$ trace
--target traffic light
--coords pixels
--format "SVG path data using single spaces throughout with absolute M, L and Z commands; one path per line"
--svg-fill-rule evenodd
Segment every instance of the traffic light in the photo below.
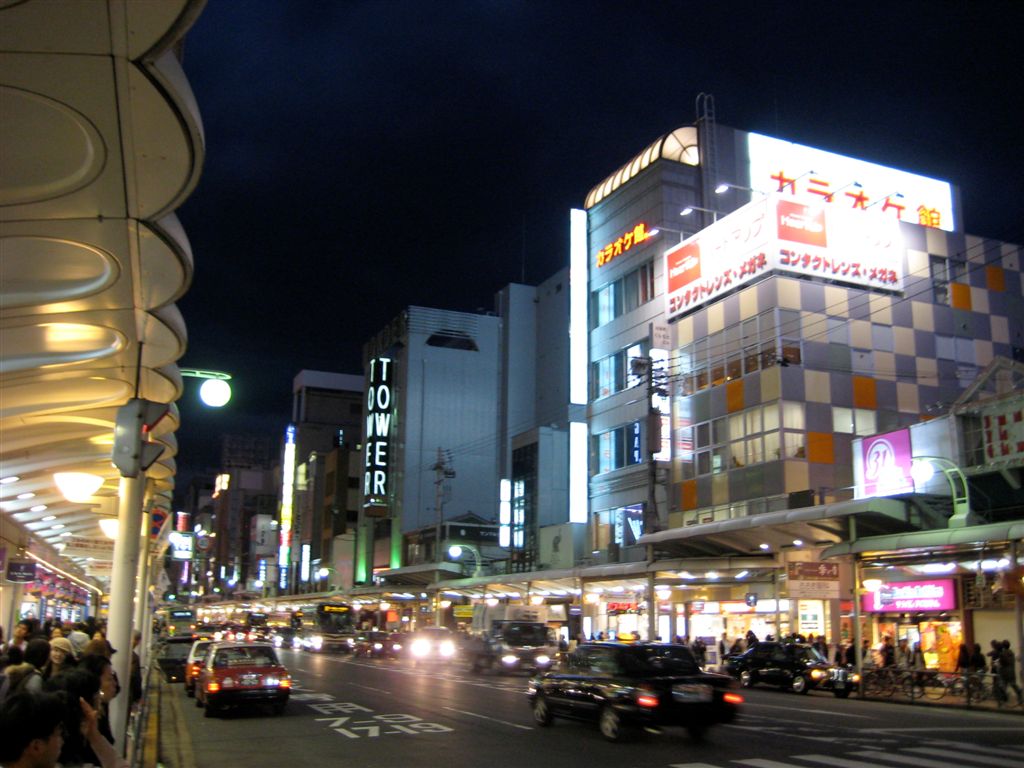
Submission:
M 132 398 L 118 410 L 116 418 L 112 461 L 119 470 L 122 476 L 133 478 L 146 471 L 163 453 L 163 445 L 148 442 L 148 434 L 167 413 L 170 405 L 137 398 Z

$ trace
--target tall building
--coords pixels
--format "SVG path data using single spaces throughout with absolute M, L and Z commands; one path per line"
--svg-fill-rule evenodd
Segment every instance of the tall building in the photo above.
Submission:
M 949 183 L 808 147 L 720 126 L 705 118 L 660 138 L 590 191 L 585 218 L 574 230 L 574 244 L 586 243 L 589 317 L 590 529 L 592 549 L 625 560 L 712 555 L 770 555 L 774 569 L 794 560 L 817 561 L 823 547 L 847 536 L 845 515 L 872 505 L 853 506 L 858 440 L 908 427 L 946 413 L 994 360 L 1024 360 L 1024 299 L 1019 246 L 965 234 L 956 189 Z M 752 517 L 846 502 L 812 540 L 770 541 Z M 900 507 L 906 529 L 926 528 L 954 514 L 948 497 L 933 517 L 913 514 L 911 499 Z M 839 600 L 810 605 L 820 631 L 839 633 Z M 729 547 L 720 546 L 711 533 L 750 528 Z M 716 594 L 731 600 L 751 588 L 731 579 Z M 762 629 L 796 618 L 796 601 L 782 615 L 763 620 Z M 996 501 L 978 492 L 971 504 L 983 517 Z M 704 625 L 715 638 L 726 625 L 722 615 Z
M 496 316 L 409 307 L 364 346 L 366 388 L 363 443 L 364 460 L 363 499 L 355 567 L 355 583 L 370 583 L 375 572 L 415 566 L 456 571 L 443 550 L 445 522 L 468 515 L 495 523 L 498 511 L 498 464 L 499 320 Z
M 363 378 L 355 375 L 306 370 L 299 373 L 293 381 L 292 420 L 286 431 L 282 463 L 281 502 L 278 514 L 279 531 L 278 588 L 290 592 L 309 592 L 318 589 L 322 580 L 318 573 L 333 561 L 334 510 L 324 500 L 337 494 L 337 459 L 328 459 L 339 449 L 350 450 L 358 440 L 362 424 Z M 328 536 L 324 535 L 325 528 L 333 532 Z M 343 463 L 347 477 L 347 460 Z

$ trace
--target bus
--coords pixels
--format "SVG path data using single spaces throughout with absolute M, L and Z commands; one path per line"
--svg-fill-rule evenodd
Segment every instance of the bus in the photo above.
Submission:
M 194 609 L 173 607 L 161 608 L 158 613 L 158 617 L 161 637 L 187 637 L 196 635 L 197 624 L 196 615 Z
M 304 605 L 293 614 L 293 621 L 301 647 L 306 650 L 319 651 L 350 652 L 353 646 L 356 633 L 355 615 L 352 606 L 344 603 L 330 602 L 322 602 Z

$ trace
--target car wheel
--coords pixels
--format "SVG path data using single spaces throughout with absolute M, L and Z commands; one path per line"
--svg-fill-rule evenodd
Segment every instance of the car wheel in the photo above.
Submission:
M 549 727 L 553 722 L 553 716 L 550 710 L 549 704 L 543 695 L 538 693 L 534 698 L 532 708 L 534 721 L 537 726 L 542 727 Z
M 850 694 L 850 690 L 844 690 L 840 691 L 833 691 L 836 698 L 844 699 L 848 698 Z
M 792 680 L 790 687 L 793 692 L 799 694 L 807 694 L 809 690 L 809 687 L 807 679 L 803 674 L 795 674 Z
M 190 686 L 186 684 L 185 689 L 186 696 L 191 698 L 195 697 L 195 691 L 194 686 Z
M 752 672 L 748 670 L 743 670 L 740 675 L 740 683 L 742 687 L 747 688 L 751 687 L 754 683 L 754 678 Z
M 601 709 L 599 720 L 599 726 L 601 733 L 605 739 L 611 742 L 619 742 L 625 740 L 627 733 L 626 728 L 619 713 L 612 706 L 606 706 Z
M 195 697 L 195 705 L 197 708 L 201 708 L 204 706 L 203 702 L 197 694 Z
M 205 706 L 204 713 L 204 717 L 208 718 L 212 718 L 217 714 L 217 710 L 215 706 L 211 702 L 207 702 Z

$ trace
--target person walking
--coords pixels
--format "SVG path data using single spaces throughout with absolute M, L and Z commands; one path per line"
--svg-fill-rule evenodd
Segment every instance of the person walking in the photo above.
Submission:
M 1000 646 L 1000 653 L 998 659 L 999 664 L 997 673 L 1000 693 L 997 704 L 1001 707 L 1007 703 L 1009 698 L 1007 689 L 1013 689 L 1016 695 L 1018 707 L 1024 706 L 1024 698 L 1019 684 L 1016 679 L 1016 659 L 1008 640 L 1003 640 Z

